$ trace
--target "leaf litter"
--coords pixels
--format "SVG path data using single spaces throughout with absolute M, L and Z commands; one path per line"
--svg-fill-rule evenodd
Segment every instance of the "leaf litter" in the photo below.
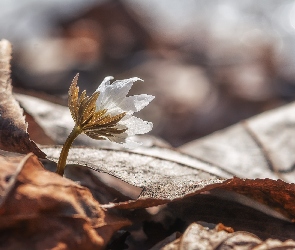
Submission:
M 138 198 L 120 202 L 105 204 L 104 208 L 123 208 L 128 210 L 136 208 L 144 208 L 168 203 L 179 202 L 197 194 L 210 193 L 217 189 L 232 191 L 249 197 L 269 206 L 293 221 L 295 216 L 294 201 L 294 184 L 275 179 L 281 178 L 292 182 L 294 171 L 294 156 L 290 139 L 294 134 L 294 103 L 275 111 L 268 112 L 262 115 L 181 147 L 181 150 L 191 155 L 190 156 L 170 148 L 153 146 L 149 148 L 140 148 L 132 152 L 110 149 L 72 148 L 68 163 L 87 167 L 116 177 L 134 186 L 143 188 Z M 1 214 L 0 223 L 5 241 L 0 242 L 5 249 L 20 247 L 30 249 L 43 249 L 45 241 L 49 248 L 66 249 L 93 249 L 94 245 L 99 248 L 104 246 L 116 230 L 129 223 L 127 219 L 120 218 L 105 212 L 87 189 L 71 181 L 45 170 L 36 157 L 30 154 L 26 156 L 12 156 L 6 153 L 1 159 L 1 165 L 4 169 L 1 174 Z M 1 41 L 0 46 L 1 65 L 0 76 L 1 81 L 0 122 L 0 147 L 5 150 L 22 153 L 33 152 L 42 159 L 45 155 L 29 137 L 23 113 L 11 93 L 10 76 L 10 59 L 11 47 L 7 41 Z M 60 147 L 45 146 L 41 149 L 48 155 L 48 159 L 56 161 Z M 42 116 L 34 114 L 32 106 L 28 105 L 28 101 L 23 101 L 26 111 L 34 117 L 42 128 Z M 66 128 L 65 123 L 57 125 L 56 121 L 50 121 L 52 133 L 57 128 Z M 34 235 L 36 239 L 33 243 L 27 235 Z M 274 241 L 276 245 L 285 247 L 284 243 Z M 24 100 L 29 100 L 32 98 L 22 96 Z M 46 240 L 39 236 L 46 235 Z M 41 100 L 34 99 L 35 104 Z M 271 179 L 254 179 L 267 177 Z M 50 103 L 45 104 L 52 109 Z M 47 135 L 51 134 L 44 128 Z M 23 235 L 24 227 L 27 233 Z M 191 230 L 193 223 L 187 230 Z M 199 240 L 194 239 L 194 244 Z M 62 106 L 56 106 L 57 110 Z M 88 145 L 89 141 L 83 141 Z

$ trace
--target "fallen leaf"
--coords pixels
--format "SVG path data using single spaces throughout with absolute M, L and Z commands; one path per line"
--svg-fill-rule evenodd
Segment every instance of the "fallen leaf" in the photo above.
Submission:
M 295 156 L 294 151 L 295 145 L 295 141 L 289 138 L 295 138 L 295 103 L 293 103 L 271 111 L 266 112 L 250 119 L 228 128 L 214 133 L 201 139 L 193 141 L 184 145 L 179 148 L 182 152 L 187 153 L 199 159 L 209 162 L 213 165 L 218 166 L 222 169 L 230 172 L 234 175 L 243 178 L 250 178 L 248 179 L 261 178 L 282 179 L 289 182 L 293 182 L 295 177 Z
M 195 195 L 218 188 L 232 191 L 249 197 L 277 211 L 289 219 L 295 219 L 295 205 L 293 202 L 295 199 L 295 184 L 286 183 L 280 180 L 262 179 L 257 179 L 253 180 L 249 179 L 231 178 L 228 173 L 222 172 L 215 167 L 188 156 L 167 148 L 152 147 L 152 149 L 144 148 L 145 154 L 136 152 L 119 151 L 102 149 L 76 148 L 71 148 L 68 158 L 68 163 L 84 166 L 94 170 L 107 173 L 120 179 L 127 183 L 143 189 L 143 190 L 137 199 L 113 204 L 103 205 L 107 208 L 114 207 L 124 209 L 130 209 L 148 207 L 154 206 L 171 202 L 188 196 Z M 60 148 L 56 147 L 42 147 L 42 150 L 47 153 L 48 158 L 56 162 L 58 161 Z M 158 153 L 155 154 L 156 149 Z
M 245 232 L 239 232 L 229 233 L 225 231 L 222 231 L 214 229 L 210 229 L 202 226 L 196 223 L 192 223 L 186 230 L 183 235 L 178 239 L 176 244 L 171 243 L 175 250 L 202 249 L 210 250 L 217 249 L 227 249 L 226 247 L 233 249 L 240 249 L 237 247 L 242 246 L 246 249 L 250 249 L 254 246 L 258 245 L 262 241 L 258 237 L 252 234 Z M 163 250 L 167 249 L 171 249 L 169 245 L 166 245 Z
M 295 223 L 295 184 L 290 184 L 285 182 L 281 180 L 261 179 L 257 179 L 253 180 L 249 179 L 244 179 L 234 178 L 227 182 L 224 186 L 223 184 L 221 188 L 233 191 L 251 198 L 259 202 L 268 206 L 284 215 Z
M 262 243 L 261 243 L 254 248 L 252 249 L 255 250 L 261 250 L 270 249 L 275 250 L 279 249 L 286 250 L 290 250 L 295 248 L 295 241 L 291 240 L 288 240 L 284 242 L 278 241 L 280 240 L 273 239 L 269 239 Z
M 74 122 L 69 111 L 68 107 L 57 104 L 31 96 L 20 94 L 16 94 L 14 95 L 24 110 L 32 116 L 36 122 L 44 130 L 45 134 L 51 138 L 56 144 L 63 144 L 74 126 Z M 77 140 L 81 139 L 78 136 Z
M 231 177 L 228 173 L 220 171 L 216 168 L 209 165 L 203 162 L 198 161 L 191 157 L 183 156 L 175 151 L 164 148 L 157 148 L 164 158 L 131 152 L 102 149 L 80 148 L 73 147 L 70 151 L 68 157 L 67 164 L 75 164 L 87 167 L 91 169 L 109 174 L 137 187 L 144 188 L 138 199 L 148 199 L 144 202 L 148 207 L 165 203 L 171 200 L 202 190 L 211 189 L 219 183 L 226 181 L 219 176 L 226 176 Z M 48 155 L 48 159 L 58 162 L 60 147 L 44 147 L 41 148 Z M 166 160 L 164 156 L 172 152 L 175 160 Z
M 100 205 L 92 196 L 88 189 L 77 184 L 72 181 L 45 170 L 38 160 L 32 153 L 25 156 L 9 157 L 0 156 L 1 180 L 0 185 L 2 190 L 0 200 L 0 230 L 1 234 L 0 249 L 87 249 L 103 249 L 106 245 L 114 232 L 124 226 L 129 225 L 128 221 L 103 210 Z
M 25 112 L 25 116 L 26 120 L 29 125 L 27 129 L 28 134 L 29 132 L 30 138 L 30 139 L 34 141 L 35 143 L 40 144 L 54 145 L 55 143 L 45 132 L 43 128 L 39 125 L 31 115 Z
M 39 157 L 45 158 L 45 155 L 29 137 L 29 135 L 27 132 L 27 125 L 25 121 L 25 117 L 23 115 L 23 110 L 19 106 L 19 105 L 12 95 L 12 89 L 10 75 L 11 46 L 11 44 L 6 40 L 1 40 L 0 43 L 0 149 L 16 152 L 23 153 L 27 153 L 31 152 L 35 153 Z
M 161 248 L 163 250 L 178 250 L 201 249 L 211 250 L 242 249 L 251 249 L 255 250 L 270 249 L 294 249 L 295 245 L 295 241 L 291 240 L 286 241 L 282 242 L 278 240 L 269 239 L 264 242 L 259 238 L 256 235 L 246 232 L 239 231 L 231 233 L 217 228 L 213 229 L 208 228 L 196 223 L 192 223 L 186 230 L 182 236 L 176 240 L 172 242 Z M 154 248 L 155 250 L 160 248 Z
M 253 200 L 249 199 L 244 202 L 240 202 L 242 196 L 234 192 L 228 192 L 229 199 L 223 196 L 225 189 L 214 189 L 209 192 L 187 197 L 171 202 L 166 205 L 167 210 L 166 213 L 171 216 L 185 222 L 188 225 L 194 222 L 199 221 L 210 223 L 215 225 L 222 223 L 238 231 L 245 231 L 250 232 L 258 236 L 262 239 L 274 238 L 284 241 L 288 239 L 292 239 L 295 240 L 295 236 L 294 232 L 295 228 L 295 224 L 285 218 L 287 217 L 278 216 L 271 209 L 256 202 L 257 206 L 253 206 Z

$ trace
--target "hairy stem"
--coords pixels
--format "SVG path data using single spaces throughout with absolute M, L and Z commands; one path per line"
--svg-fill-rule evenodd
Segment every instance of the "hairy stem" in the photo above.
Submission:
M 81 134 L 82 131 L 80 127 L 79 126 L 75 126 L 68 137 L 63 146 L 62 150 L 60 154 L 59 160 L 57 165 L 57 169 L 56 173 L 57 173 L 62 176 L 63 176 L 66 164 L 66 162 L 69 150 L 73 142 L 78 135 Z

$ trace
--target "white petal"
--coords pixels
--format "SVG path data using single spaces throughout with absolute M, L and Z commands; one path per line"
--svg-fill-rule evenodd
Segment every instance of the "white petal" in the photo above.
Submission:
M 119 124 L 124 125 L 129 128 L 128 129 L 126 132 L 129 136 L 135 135 L 138 134 L 143 134 L 147 133 L 152 130 L 153 124 L 152 122 L 148 122 L 141 119 L 137 117 L 133 116 L 125 118 L 123 118 L 119 123 Z
M 125 147 L 125 148 L 132 149 L 133 149 L 141 145 L 142 144 L 131 140 L 130 139 L 126 133 L 121 133 L 123 134 L 119 134 L 114 136 L 108 139 L 111 141 L 115 143 L 117 143 Z
M 143 94 L 139 95 L 131 96 L 125 98 L 121 104 L 120 107 L 122 110 L 130 114 L 132 114 L 139 111 L 149 104 L 155 97 L 151 95 Z
M 97 102 L 96 101 L 97 110 L 98 110 L 102 109 L 98 107 L 98 104 L 103 102 L 101 101 L 104 100 L 106 97 L 106 90 L 110 84 L 110 80 L 114 79 L 114 77 L 110 76 L 108 76 L 104 78 L 104 79 L 97 89 L 96 92 L 98 91 L 100 92 Z
M 107 76 L 107 78 L 106 76 L 102 82 L 99 87 L 104 87 L 108 85 L 110 85 L 110 81 L 114 79 L 114 77 L 112 76 Z
M 96 91 L 101 91 L 99 92 L 104 93 L 106 88 L 106 87 L 110 85 L 110 81 L 114 79 L 114 77 L 112 76 L 107 76 L 107 78 L 106 76 L 100 85 L 97 89 Z
M 106 109 L 110 110 L 120 105 L 120 104 L 124 99 L 128 93 L 132 86 L 135 81 L 140 80 L 142 79 L 135 77 L 133 78 L 121 80 L 116 81 L 111 84 L 107 85 L 108 84 L 104 84 L 97 89 L 97 90 L 101 92 L 101 93 L 98 98 L 97 103 L 97 109 Z
M 122 134 L 118 134 L 107 138 L 110 140 L 110 141 L 122 144 L 123 143 L 125 143 L 128 136 L 128 134 L 126 133 L 120 133 Z

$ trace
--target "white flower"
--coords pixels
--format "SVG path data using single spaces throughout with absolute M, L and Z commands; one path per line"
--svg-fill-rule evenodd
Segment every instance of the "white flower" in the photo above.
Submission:
M 134 82 L 141 79 L 135 77 L 128 79 L 116 81 L 111 84 L 110 81 L 114 77 L 106 77 L 99 87 L 91 96 L 87 96 L 85 89 L 79 96 L 79 88 L 77 85 L 78 73 L 74 78 L 69 89 L 69 93 L 68 104 L 72 117 L 75 122 L 75 126 L 68 137 L 62 149 L 57 166 L 57 173 L 63 176 L 70 147 L 77 136 L 82 133 L 94 139 L 101 140 L 109 140 L 113 142 L 121 144 L 128 148 L 133 148 L 139 144 L 130 139 L 131 135 L 142 134 L 149 132 L 152 128 L 153 124 L 136 117 L 132 115 L 139 111 L 149 104 L 154 98 L 154 96 L 144 94 L 126 97 Z
M 139 144 L 130 139 L 130 137 L 139 134 L 144 134 L 148 132 L 152 129 L 153 124 L 136 117 L 132 115 L 139 111 L 149 104 L 154 98 L 154 96 L 144 94 L 126 97 L 134 82 L 141 79 L 135 77 L 128 79 L 115 81 L 111 85 L 110 81 L 114 77 L 106 77 L 98 88 L 90 97 L 86 95 L 86 91 L 83 91 L 79 97 L 79 87 L 77 87 L 78 75 L 76 75 L 69 90 L 69 96 L 68 105 L 72 116 L 75 122 L 75 126 L 72 133 L 76 136 L 81 133 L 83 133 L 94 139 L 101 140 L 105 140 L 107 139 L 113 142 L 121 144 L 128 148 L 132 148 Z
M 106 77 L 96 91 L 100 93 L 96 102 L 96 112 L 103 110 L 107 110 L 106 111 L 105 115 L 109 115 L 112 117 L 119 115 L 123 113 L 125 114 L 123 118 L 119 120 L 113 128 L 124 131 L 125 132 L 106 135 L 102 136 L 113 142 L 119 143 L 126 147 L 131 148 L 137 145 L 137 143 L 131 140 L 130 137 L 139 134 L 144 134 L 152 130 L 153 125 L 151 122 L 145 121 L 132 115 L 141 110 L 151 102 L 154 98 L 154 96 L 145 94 L 130 96 L 126 97 L 134 82 L 139 81 L 137 80 L 143 81 L 141 79 L 136 77 L 128 79 L 114 81 L 113 83 L 109 83 L 114 77 Z

